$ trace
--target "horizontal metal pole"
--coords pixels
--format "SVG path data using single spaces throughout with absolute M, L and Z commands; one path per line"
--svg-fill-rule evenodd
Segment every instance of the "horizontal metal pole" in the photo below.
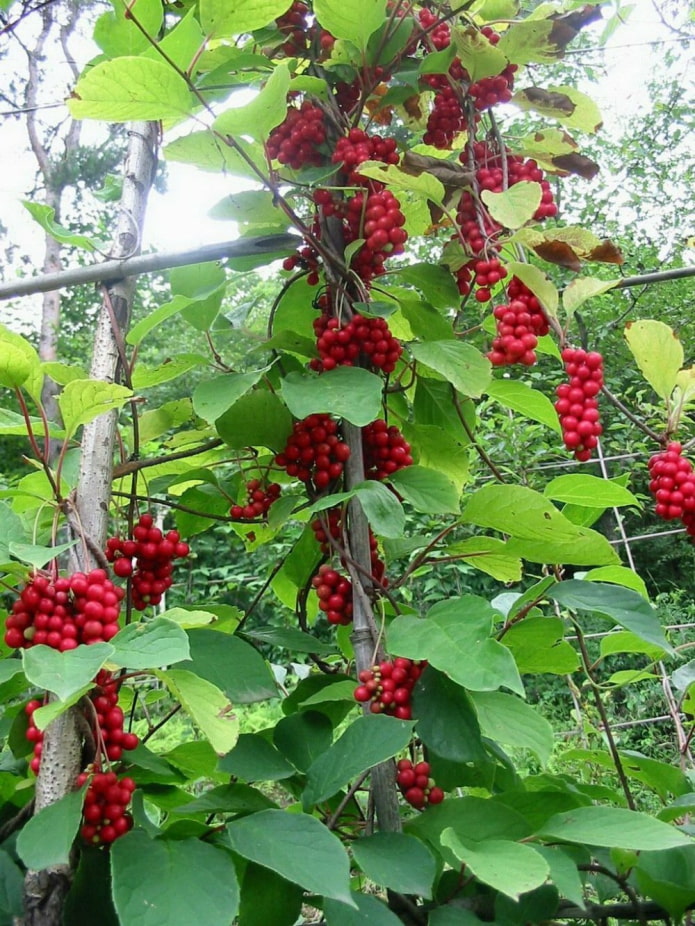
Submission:
M 302 240 L 298 236 L 286 233 L 255 238 L 247 238 L 210 244 L 186 251 L 164 251 L 136 256 L 123 260 L 107 260 L 100 263 L 8 282 L 0 283 L 0 300 L 52 291 L 72 286 L 91 283 L 100 283 L 163 270 L 175 267 L 231 258 L 238 258 L 276 252 L 292 252 Z

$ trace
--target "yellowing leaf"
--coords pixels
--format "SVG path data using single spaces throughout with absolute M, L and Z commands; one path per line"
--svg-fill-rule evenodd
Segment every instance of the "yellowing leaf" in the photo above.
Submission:
M 230 751 L 237 742 L 239 731 L 239 722 L 232 710 L 232 705 L 222 691 L 212 683 L 189 671 L 180 669 L 156 673 L 165 683 L 171 692 L 180 702 L 183 708 L 204 734 L 215 751 L 221 755 Z
M 202 27 L 209 36 L 221 37 L 234 35 L 255 30 L 271 24 L 273 20 L 285 13 L 288 8 L 288 0 L 200 0 L 200 17 Z
M 595 278 L 586 277 L 573 280 L 563 291 L 563 305 L 567 313 L 571 314 L 585 302 L 614 288 L 620 281 L 616 279 L 608 281 L 602 280 Z
M 596 133 L 602 126 L 602 117 L 597 106 L 589 97 L 572 87 L 558 86 L 545 89 L 538 87 L 525 88 L 514 95 L 512 102 L 524 110 L 532 110 L 549 117 L 556 119 L 565 125 L 590 133 Z
M 660 398 L 665 400 L 669 398 L 678 380 L 678 375 L 683 363 L 684 354 L 682 345 L 676 333 L 666 324 L 656 320 L 646 319 L 627 324 L 624 332 L 627 343 L 644 377 Z
M 509 273 L 517 277 L 536 295 L 545 311 L 553 317 L 557 314 L 559 298 L 556 287 L 542 270 L 534 265 L 520 262 L 511 262 L 506 265 Z
M 482 190 L 481 197 L 493 219 L 506 228 L 517 229 L 524 225 L 532 219 L 541 202 L 542 190 L 539 183 L 523 181 L 515 184 L 507 190 L 498 193 L 487 190 Z

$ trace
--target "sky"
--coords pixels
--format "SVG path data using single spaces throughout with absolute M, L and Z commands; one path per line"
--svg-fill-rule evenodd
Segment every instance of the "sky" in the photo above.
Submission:
M 627 20 L 615 30 L 602 53 L 595 54 L 599 82 L 583 88 L 600 106 L 607 131 L 619 131 L 640 108 L 647 105 L 647 80 L 660 67 L 663 45 L 652 49 L 650 42 L 673 43 L 674 35 L 662 22 L 651 0 L 634 0 Z M 234 224 L 210 219 L 206 214 L 212 206 L 235 188 L 233 179 L 206 173 L 189 166 L 170 163 L 168 167 L 168 188 L 165 194 L 152 193 L 142 245 L 147 249 L 182 249 L 234 237 Z M 9 231 L 8 239 L 16 246 L 15 256 L 24 254 L 28 273 L 41 259 L 43 232 L 28 216 L 20 201 L 30 193 L 36 163 L 28 149 L 23 121 L 7 115 L 7 107 L 0 101 L 0 209 L 0 221 Z M 0 87 L 8 87 L 12 68 L 19 70 L 25 66 L 25 59 L 14 42 L 4 60 L 0 59 Z M 61 104 L 70 86 L 69 74 L 51 75 L 51 86 L 44 90 L 44 102 Z M 36 321 L 41 301 L 36 298 L 24 301 L 25 319 Z M 101 127 L 87 122 L 84 129 L 85 139 L 97 138 Z M 605 24 L 597 23 L 588 28 L 597 39 Z M 686 55 L 676 66 L 683 68 L 683 81 L 688 80 Z M 0 303 L 0 321 L 7 312 L 7 304 Z M 603 19 L 611 15 L 611 7 L 606 5 Z M 85 59 L 92 54 L 92 49 L 85 46 Z M 8 275 L 15 276 L 15 268 L 7 268 Z

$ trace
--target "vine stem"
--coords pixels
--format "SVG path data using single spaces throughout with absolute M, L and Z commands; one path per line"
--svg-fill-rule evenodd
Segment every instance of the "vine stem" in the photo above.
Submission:
M 591 664 L 591 660 L 585 642 L 583 633 L 577 621 L 573 617 L 572 622 L 574 627 L 585 673 L 590 683 L 609 749 L 629 810 L 637 810 L 636 805 L 612 731 L 609 719 L 600 692 L 599 687 L 595 680 Z

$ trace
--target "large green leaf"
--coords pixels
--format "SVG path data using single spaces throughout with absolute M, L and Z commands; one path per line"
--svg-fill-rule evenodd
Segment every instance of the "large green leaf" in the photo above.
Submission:
M 467 869 L 480 880 L 513 899 L 518 899 L 520 895 L 537 887 L 545 881 L 549 873 L 549 865 L 534 848 L 524 844 L 503 840 L 476 841 L 472 838 L 464 838 L 455 833 L 453 829 L 445 829 L 442 835 L 442 844 L 452 850 L 457 859 L 465 864 Z
M 386 906 L 385 902 L 370 894 L 359 893 L 354 891 L 351 894 L 354 906 L 348 906 L 344 903 L 333 900 L 327 900 L 324 905 L 324 910 L 326 926 L 400 926 L 402 920 Z
M 156 672 L 158 676 L 163 680 L 171 692 L 211 744 L 215 751 L 222 755 L 228 752 L 237 741 L 239 730 L 239 722 L 226 695 L 212 683 L 192 672 L 181 669 Z
M 684 363 L 684 351 L 680 340 L 674 331 L 664 322 L 648 319 L 627 323 L 625 330 L 625 339 L 644 377 L 661 399 L 668 400 L 676 384 L 677 375 Z
M 73 233 L 55 220 L 55 209 L 47 205 L 24 200 L 23 205 L 39 225 L 58 242 L 66 244 L 92 252 L 98 247 L 103 246 L 103 242 L 91 238 L 87 236 Z
M 57 865 L 66 865 L 69 861 L 72 844 L 80 823 L 85 789 L 83 788 L 69 793 L 56 802 L 46 807 L 28 821 L 19 834 L 17 841 L 17 852 L 27 867 L 40 870 Z
M 273 732 L 273 742 L 282 753 L 299 771 L 306 772 L 322 753 L 327 751 L 331 745 L 333 737 L 333 727 L 328 717 L 318 711 L 307 710 L 282 718 L 276 725 Z
M 581 506 L 602 508 L 632 505 L 639 507 L 639 501 L 631 492 L 618 482 L 586 474 L 567 474 L 555 478 L 544 488 L 544 495 L 548 498 L 567 503 Z
M 355 487 L 355 492 L 374 533 L 389 538 L 397 538 L 403 535 L 405 528 L 405 514 L 401 504 L 393 492 L 383 484 L 373 480 L 366 480 Z
M 156 36 L 162 27 L 163 9 L 158 0 L 136 0 L 132 5 L 132 13 L 137 19 L 137 24 L 126 13 L 127 8 L 114 0 L 114 12 L 105 13 L 100 16 L 95 25 L 94 32 L 94 40 L 108 57 L 139 54 L 152 47 L 149 36 Z
M 466 690 L 429 665 L 418 681 L 413 696 L 413 713 L 417 721 L 417 733 L 425 745 L 443 758 L 460 763 L 485 761 L 486 755 L 481 738 L 481 732 L 474 704 Z
M 292 372 L 281 382 L 281 394 L 291 412 L 300 419 L 314 413 L 327 413 L 343 418 L 360 427 L 367 425 L 380 415 L 383 383 L 378 376 L 362 368 L 342 366 L 317 376 L 307 373 Z
M 193 407 L 196 413 L 212 424 L 239 399 L 258 383 L 267 371 L 268 367 L 264 369 L 242 374 L 236 373 L 223 375 L 206 380 L 198 385 L 193 392 Z
M 543 765 L 547 763 L 553 748 L 554 736 L 552 726 L 538 711 L 518 698 L 503 692 L 472 692 L 471 696 L 483 735 L 505 746 L 529 749 L 535 754 Z
M 140 363 L 134 370 L 132 379 L 133 387 L 139 391 L 154 387 L 173 380 L 206 363 L 205 359 L 201 354 L 185 353 L 179 353 L 154 367 L 148 367 Z
M 298 884 L 308 891 L 352 905 L 349 887 L 349 859 L 339 839 L 316 819 L 305 814 L 290 813 L 280 810 L 269 810 L 229 823 L 226 830 L 232 847 L 239 855 L 274 871 L 289 881 Z
M 442 804 L 427 808 L 427 812 L 409 821 L 406 826 L 407 831 L 428 842 L 437 852 L 440 848 L 440 838 L 443 831 L 450 827 L 462 838 L 469 838 L 473 835 L 480 840 L 515 840 L 525 838 L 531 833 L 529 825 L 522 815 L 512 808 L 490 800 L 477 797 L 468 796 L 463 798 L 447 798 Z
M 558 417 L 551 401 L 546 395 L 522 382 L 510 379 L 493 379 L 487 387 L 485 393 L 505 407 L 518 412 L 530 419 L 542 423 L 559 433 L 561 430 Z
M 339 0 L 315 0 L 313 7 L 314 12 L 322 27 L 338 38 L 348 40 L 360 49 L 365 50 L 369 38 L 384 22 L 387 16 L 386 11 L 386 0 L 351 0 L 349 6 Z
M 241 898 L 239 912 L 238 926 L 293 926 L 299 920 L 303 901 L 303 891 L 299 885 L 293 884 L 268 868 L 249 862 L 246 866 L 241 886 Z
M 527 617 L 512 625 L 504 636 L 504 643 L 511 650 L 521 674 L 540 674 L 549 673 L 563 675 L 575 671 L 579 663 L 579 656 L 570 643 L 564 640 L 565 627 L 560 618 Z
M 295 769 L 279 751 L 262 734 L 242 734 L 233 749 L 218 762 L 219 769 L 245 781 L 275 781 L 291 777 L 297 773 Z
M 583 844 L 590 846 L 617 847 L 630 850 L 659 850 L 691 845 L 691 839 L 671 826 L 639 812 L 613 807 L 587 806 L 553 816 L 542 828 L 538 835 L 544 839 Z
M 277 686 L 265 661 L 255 648 L 237 636 L 206 628 L 199 628 L 188 631 L 191 662 L 180 667 L 189 669 L 218 687 L 234 702 L 247 703 L 278 697 Z
M 412 465 L 390 475 L 389 480 L 402 498 L 409 503 L 418 511 L 433 514 L 445 514 L 459 511 L 459 493 L 455 484 L 442 472 L 421 466 Z
M 674 918 L 679 919 L 685 910 L 695 902 L 695 845 L 691 845 L 658 852 L 642 852 L 638 860 L 635 874 L 639 889 L 671 913 Z
M 265 141 L 272 130 L 285 119 L 287 112 L 287 97 L 290 81 L 289 71 L 286 62 L 281 62 L 276 67 L 263 88 L 252 100 L 241 107 L 227 110 L 217 117 L 213 125 L 213 129 L 223 135 L 235 136 L 239 134 L 248 135 L 259 141 Z
M 430 341 L 410 344 L 409 349 L 418 362 L 440 375 L 464 395 L 472 397 L 480 397 L 490 382 L 491 364 L 479 351 L 469 344 L 454 340 Z
M 135 622 L 125 627 L 110 641 L 115 650 L 109 657 L 109 662 L 119 667 L 140 670 L 158 668 L 188 659 L 190 655 L 188 638 L 184 630 L 175 622 L 163 617 L 158 617 L 149 622 Z
M 396 719 L 383 714 L 366 714 L 356 719 L 333 745 L 313 762 L 307 773 L 307 783 L 303 796 L 304 807 L 308 808 L 325 800 L 333 795 L 347 783 L 373 766 L 395 755 L 406 746 L 412 735 L 413 723 Z
M 133 394 L 131 390 L 118 384 L 102 382 L 91 380 L 73 380 L 66 385 L 58 398 L 58 403 L 67 434 L 72 435 L 79 426 L 87 423 L 104 413 L 122 407 Z
M 206 33 L 217 38 L 224 38 L 255 30 L 267 25 L 287 11 L 287 0 L 201 0 L 200 7 L 201 24 Z
M 522 575 L 522 563 L 519 555 L 508 554 L 505 542 L 497 538 L 478 536 L 455 542 L 446 546 L 444 550 L 447 556 L 453 556 L 459 558 L 468 565 L 488 574 L 499 581 L 507 583 L 521 581 Z
M 186 81 L 170 65 L 159 59 L 131 56 L 125 56 L 101 62 L 83 73 L 67 103 L 71 115 L 77 119 L 88 118 L 111 122 L 123 122 L 143 120 L 179 119 L 189 114 L 193 105 L 193 99 Z
M 216 429 L 221 438 L 232 448 L 241 449 L 251 446 L 267 447 L 279 453 L 292 429 L 292 417 L 287 408 L 274 393 L 259 388 L 244 395 L 230 408 L 216 420 Z
M 110 854 L 95 846 L 81 848 L 78 865 L 63 910 L 63 922 L 72 926 L 93 926 L 93 915 L 95 910 L 99 910 L 99 926 L 120 926 L 111 895 Z
M 674 650 L 666 639 L 660 624 L 657 612 L 641 594 L 632 590 L 609 584 L 579 580 L 569 580 L 558 584 L 546 592 L 549 597 L 571 610 L 588 612 L 605 616 L 632 632 L 642 640 L 660 647 L 663 651 L 673 655 Z
M 463 512 L 464 519 L 479 526 L 491 528 L 510 535 L 511 539 L 507 544 L 507 552 L 517 554 L 533 562 L 550 563 L 568 563 L 576 565 L 607 565 L 619 563 L 619 557 L 606 538 L 594 531 L 574 525 L 563 516 L 550 501 L 535 491 L 524 486 L 500 485 L 488 485 L 476 491 L 471 497 Z
M 91 645 L 80 645 L 75 649 L 64 652 L 60 652 L 46 645 L 37 645 L 22 651 L 22 663 L 25 676 L 33 685 L 52 692 L 63 702 L 90 682 L 115 650 L 109 643 L 96 643 Z
M 425 844 L 411 836 L 401 833 L 379 833 L 356 840 L 352 845 L 353 856 L 367 877 L 378 884 L 395 891 L 407 894 L 416 894 L 426 899 L 431 897 L 432 885 L 436 870 L 435 858 Z
M 114 900 L 120 923 L 141 926 L 187 926 L 197 922 L 210 926 L 229 926 L 238 911 L 239 891 L 232 854 L 196 839 L 167 840 L 150 838 L 141 830 L 136 830 L 115 841 L 111 849 L 111 864 Z
M 388 649 L 392 653 L 413 659 L 427 659 L 431 665 L 443 672 L 460 685 L 472 691 L 489 691 L 504 686 L 523 695 L 523 686 L 512 656 L 508 649 L 491 637 L 492 625 L 501 616 L 484 599 L 471 595 L 440 601 L 429 609 L 425 619 L 402 614 L 393 621 L 387 631 Z
M 205 791 L 201 796 L 176 808 L 176 812 L 183 814 L 206 813 L 228 813 L 232 814 L 251 813 L 272 808 L 277 805 L 258 790 L 242 783 L 237 782 L 223 785 Z

